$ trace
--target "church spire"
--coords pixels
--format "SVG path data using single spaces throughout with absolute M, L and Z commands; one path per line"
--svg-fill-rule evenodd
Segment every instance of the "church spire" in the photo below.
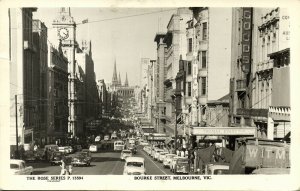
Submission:
M 115 59 L 114 68 L 112 80 L 112 85 L 117 85 L 118 83 L 117 71 L 116 66 L 116 61 Z
M 130 86 L 129 85 L 128 82 L 127 71 L 126 73 L 125 86 L 126 87 Z
M 119 82 L 118 80 L 119 86 L 122 86 L 120 73 L 119 71 Z

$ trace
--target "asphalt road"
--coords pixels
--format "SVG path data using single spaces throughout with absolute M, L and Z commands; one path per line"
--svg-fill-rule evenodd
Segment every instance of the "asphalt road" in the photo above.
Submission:
M 120 152 L 108 151 L 101 151 L 96 153 L 92 153 L 92 159 L 91 166 L 87 167 L 84 166 L 80 167 L 73 167 L 73 175 L 122 175 L 124 167 L 125 162 L 120 159 Z M 155 161 L 153 161 L 151 157 L 144 152 L 141 147 L 138 147 L 138 151 L 134 156 L 142 157 L 145 158 L 145 164 L 147 175 L 161 175 L 172 174 L 169 169 L 164 169 L 162 163 Z M 33 166 L 34 170 L 33 175 L 60 175 L 61 166 L 51 166 L 50 163 L 42 162 L 37 162 L 35 163 L 26 163 L 30 166 Z

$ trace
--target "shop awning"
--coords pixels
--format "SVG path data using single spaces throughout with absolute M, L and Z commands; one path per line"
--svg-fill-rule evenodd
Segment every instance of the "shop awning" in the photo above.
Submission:
M 170 137 L 169 137 L 165 140 L 165 144 L 169 144 L 171 142 L 175 140 Z

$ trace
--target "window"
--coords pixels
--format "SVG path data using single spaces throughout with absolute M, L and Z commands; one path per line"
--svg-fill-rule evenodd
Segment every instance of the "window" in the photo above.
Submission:
M 202 51 L 202 68 L 206 68 L 207 66 L 206 52 L 207 51 Z
M 189 38 L 188 41 L 188 51 L 191 52 L 192 52 L 192 38 Z
M 187 94 L 190 98 L 191 94 L 191 82 L 188 82 L 188 85 L 187 92 L 188 90 Z
M 202 32 L 203 36 L 202 40 L 207 40 L 207 22 L 204 22 L 203 25 L 203 34 Z
M 191 61 L 188 61 L 187 65 L 188 63 L 188 70 L 187 74 L 190 75 L 192 74 L 192 66 Z
M 201 95 L 206 95 L 206 77 L 201 77 Z

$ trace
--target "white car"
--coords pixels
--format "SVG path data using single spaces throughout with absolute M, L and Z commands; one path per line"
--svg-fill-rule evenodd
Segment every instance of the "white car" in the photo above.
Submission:
M 58 147 L 59 152 L 61 152 L 65 154 L 68 154 L 69 152 L 69 148 L 64 146 L 62 147 Z
M 130 150 L 122 150 L 120 158 L 122 159 L 120 160 L 124 160 L 128 157 L 132 157 L 132 151 Z
M 163 161 L 163 165 L 165 168 L 167 167 L 171 168 L 170 167 L 172 161 L 172 158 L 176 157 L 178 155 L 174 154 L 166 154 L 164 160 Z
M 159 156 L 160 153 L 165 151 L 162 149 L 155 149 L 154 158 L 154 160 L 158 160 Z
M 26 166 L 26 165 L 25 161 L 22 160 L 12 159 L 10 161 L 10 168 L 11 174 L 18 175 L 32 175 L 33 173 L 33 167 L 31 166 Z
M 161 152 L 160 152 L 158 157 L 158 161 L 160 162 L 164 162 L 163 161 L 166 155 L 167 154 L 169 153 L 165 151 Z
M 146 173 L 145 162 L 144 158 L 140 157 L 129 157 L 127 158 L 126 159 L 123 174 L 124 175 L 145 175 Z
M 90 145 L 89 150 L 91 152 L 97 152 L 97 146 L 95 145 Z
M 105 135 L 104 137 L 104 141 L 109 141 L 110 137 L 109 139 L 109 135 Z

